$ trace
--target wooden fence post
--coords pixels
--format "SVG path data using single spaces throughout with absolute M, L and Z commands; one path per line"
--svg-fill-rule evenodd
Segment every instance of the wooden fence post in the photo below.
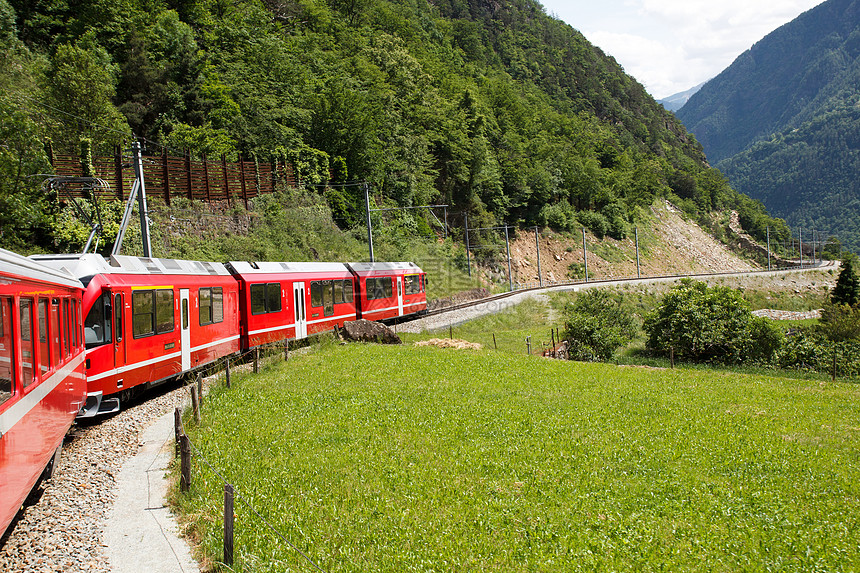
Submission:
M 180 458 L 181 464 L 180 487 L 180 492 L 185 492 L 190 489 L 191 477 L 190 467 L 191 455 L 190 443 L 188 438 L 186 435 L 182 434 L 180 438 Z
M 197 389 L 195 385 L 192 385 L 190 389 L 191 394 L 192 406 L 195 421 L 199 424 L 201 420 L 200 414 L 199 403 L 197 393 Z
M 181 414 L 180 410 L 177 406 L 174 411 L 175 433 L 175 453 L 178 457 L 180 454 L 180 439 L 182 435 L 182 427 Z
M 226 386 L 228 389 L 231 388 L 230 367 L 230 359 L 229 356 L 226 360 Z
M 531 355 L 531 345 L 530 336 L 526 337 L 527 350 L 527 354 L 530 355 Z
M 494 332 L 493 334 L 493 337 L 494 349 L 497 350 L 496 336 Z
M 259 372 L 259 347 L 254 348 L 253 372 L 256 374 Z
M 289 360 L 289 340 L 285 340 L 284 351 L 284 360 L 287 361 Z
M 234 561 L 233 557 L 234 549 L 234 489 L 232 485 L 228 483 L 224 487 L 224 563 L 228 566 L 232 566 Z
M 196 381 L 197 385 L 198 398 L 200 407 L 202 408 L 204 399 L 203 392 L 203 376 L 202 372 L 198 373 Z
M 670 368 L 674 368 L 674 346 L 670 347 Z

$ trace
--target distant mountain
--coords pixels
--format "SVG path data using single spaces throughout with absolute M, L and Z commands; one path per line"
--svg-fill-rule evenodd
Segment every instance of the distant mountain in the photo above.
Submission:
M 692 97 L 676 114 L 703 146 L 710 162 L 718 167 L 738 190 L 763 202 L 772 214 L 785 218 L 790 225 L 816 229 L 837 235 L 843 243 L 855 250 L 860 250 L 860 183 L 856 180 L 860 167 L 860 33 L 860 0 L 828 0 L 766 36 Z
M 692 96 L 700 90 L 706 83 L 702 83 L 687 90 L 667 97 L 662 99 L 658 99 L 657 102 L 661 104 L 669 111 L 675 112 L 682 108 Z

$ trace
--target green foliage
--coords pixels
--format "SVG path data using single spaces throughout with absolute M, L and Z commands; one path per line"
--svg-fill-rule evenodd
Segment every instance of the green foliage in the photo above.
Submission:
M 834 301 L 825 305 L 822 310 L 819 327 L 819 331 L 828 339 L 834 342 L 841 342 L 860 338 L 860 308 L 839 302 Z
M 590 361 L 594 360 L 605 361 L 610 359 L 617 350 L 629 342 L 635 334 L 635 328 L 632 311 L 622 302 L 620 297 L 612 295 L 609 291 L 601 289 L 590 289 L 580 295 L 565 308 L 563 339 L 569 341 L 569 359 Z
M 856 306 L 860 301 L 860 278 L 854 268 L 856 257 L 852 256 L 848 256 L 842 261 L 841 270 L 835 286 L 831 294 L 831 302 L 835 305 L 839 305 Z
M 644 321 L 643 327 L 648 337 L 647 346 L 653 352 L 667 356 L 673 348 L 675 356 L 693 361 L 708 361 L 730 363 L 739 363 L 750 358 L 768 360 L 773 352 L 779 345 L 779 333 L 769 320 L 752 316 L 748 304 L 739 291 L 722 286 L 708 287 L 706 283 L 685 279 L 664 296 L 658 306 Z

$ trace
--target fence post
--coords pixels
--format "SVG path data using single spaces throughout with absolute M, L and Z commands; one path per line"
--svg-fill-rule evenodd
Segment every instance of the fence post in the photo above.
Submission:
M 253 371 L 256 375 L 259 371 L 259 347 L 255 347 L 254 352 Z
M 228 357 L 226 361 L 226 386 L 228 389 L 231 388 L 230 365 L 230 358 Z
M 497 346 L 495 333 L 493 333 L 493 335 L 494 349 L 497 350 Z
M 449 325 L 449 339 L 453 339 L 453 329 L 452 325 Z
M 527 350 L 527 354 L 530 355 L 531 355 L 531 345 L 530 336 L 526 337 Z
M 180 410 L 177 406 L 174 411 L 175 433 L 175 455 L 180 456 L 180 440 L 182 433 L 182 429 L 181 414 Z
M 670 347 L 670 368 L 674 368 L 674 346 Z
M 180 492 L 187 492 L 190 488 L 191 479 L 190 470 L 190 462 L 191 455 L 189 439 L 186 435 L 182 434 L 180 438 L 180 455 L 181 465 L 180 488 Z
M 202 408 L 204 399 L 203 392 L 203 376 L 202 372 L 198 373 L 196 381 L 197 385 L 198 398 L 200 407 Z
M 284 351 L 284 360 L 287 361 L 289 360 L 289 340 L 285 340 Z
M 232 484 L 226 483 L 224 490 L 224 564 L 228 566 L 233 566 L 234 540 L 234 490 Z
M 192 407 L 195 420 L 199 424 L 201 420 L 200 415 L 199 403 L 197 394 L 197 390 L 196 386 L 192 385 L 190 389 L 191 393 Z

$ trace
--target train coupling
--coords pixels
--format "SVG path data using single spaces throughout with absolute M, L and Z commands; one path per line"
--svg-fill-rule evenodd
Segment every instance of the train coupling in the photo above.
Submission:
M 103 398 L 103 392 L 94 392 L 87 395 L 86 401 L 78 413 L 77 418 L 90 418 L 103 415 L 115 413 L 120 410 L 120 401 L 119 397 Z

